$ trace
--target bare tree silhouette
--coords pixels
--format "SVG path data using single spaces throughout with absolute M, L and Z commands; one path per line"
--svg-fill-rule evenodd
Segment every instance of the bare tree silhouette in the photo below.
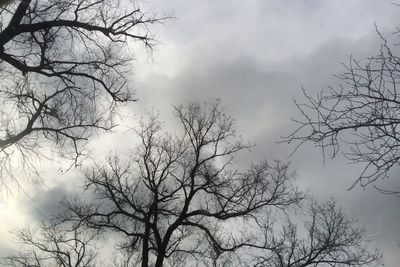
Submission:
M 248 147 L 237 136 L 232 118 L 226 115 L 217 103 L 201 105 L 193 103 L 176 107 L 175 114 L 181 127 L 173 134 L 162 132 L 163 125 L 154 115 L 136 129 L 138 145 L 131 154 L 124 157 L 122 155 L 110 156 L 104 165 L 99 163 L 85 175 L 86 185 L 89 195 L 94 195 L 94 201 L 84 201 L 76 198 L 63 201 L 58 219 L 64 222 L 74 223 L 78 227 L 87 227 L 94 230 L 115 232 L 122 236 L 123 240 L 118 246 L 129 254 L 133 263 L 141 267 L 154 266 L 240 266 L 240 253 L 247 250 L 272 253 L 287 253 L 285 243 L 293 241 L 290 236 L 283 235 L 282 239 L 270 238 L 276 234 L 271 224 L 263 222 L 273 222 L 278 214 L 299 203 L 305 196 L 290 184 L 293 177 L 288 171 L 288 166 L 279 162 L 271 164 L 264 162 L 250 167 L 244 172 L 235 167 L 237 153 Z M 374 255 L 362 246 L 361 232 L 354 228 L 340 212 L 336 212 L 333 204 L 326 207 L 327 211 L 317 207 L 313 209 L 313 218 L 318 226 L 312 229 L 315 238 L 307 255 L 311 257 L 315 254 L 321 262 L 337 253 L 338 258 L 348 259 L 349 265 L 357 263 L 364 265 L 375 260 Z M 340 227 L 334 230 L 322 228 L 325 221 L 330 226 Z M 324 245 L 329 246 L 320 252 L 314 250 Z M 301 242 L 296 249 L 302 252 Z M 295 229 L 290 224 L 286 231 Z M 322 238 L 331 234 L 335 235 L 327 239 Z
M 287 166 L 279 163 L 269 164 L 265 162 L 251 167 L 248 171 L 240 172 L 231 168 L 236 154 L 247 147 L 237 138 L 232 119 L 223 113 L 217 104 L 209 105 L 189 104 L 175 108 L 175 114 L 182 128 L 181 135 L 162 134 L 162 124 L 154 116 L 147 122 L 143 122 L 136 132 L 141 143 L 127 159 L 116 156 L 110 157 L 105 166 L 99 165 L 86 175 L 87 189 L 92 190 L 95 195 L 94 203 L 64 202 L 64 219 L 95 229 L 117 231 L 125 236 L 125 242 L 119 246 L 137 255 L 137 260 L 143 266 L 162 266 L 167 260 L 169 264 L 173 262 L 207 261 L 212 255 L 235 250 L 248 244 L 244 236 L 236 237 L 222 231 L 222 225 L 234 220 L 255 221 L 258 214 L 267 207 L 283 209 L 300 201 L 304 196 L 288 184 L 291 178 L 287 171 Z
M 16 232 L 17 241 L 20 245 L 19 252 L 14 255 L 6 257 L 2 262 L 7 266 L 24 267 L 31 267 L 35 266 L 40 267 L 49 266 L 72 267 L 89 267 L 96 266 L 96 257 L 97 249 L 94 245 L 95 234 L 79 229 L 69 229 L 68 225 L 58 224 L 42 224 L 41 228 L 36 228 L 32 227 L 23 229 Z
M 276 267 L 335 266 L 369 266 L 380 263 L 381 255 L 376 251 L 366 249 L 367 244 L 363 239 L 363 229 L 357 226 L 357 221 L 347 217 L 336 204 L 332 199 L 322 204 L 312 203 L 309 209 L 309 221 L 305 224 L 306 234 L 302 234 L 298 229 L 295 224 L 289 221 L 283 228 L 280 236 L 271 234 L 272 230 L 268 229 L 264 231 L 266 240 L 271 235 L 269 245 L 262 256 L 256 256 L 256 262 L 254 266 L 259 267 L 267 266 Z
M 149 33 L 148 26 L 161 20 L 153 15 L 143 13 L 137 5 L 130 1 L 116 0 L 111 1 L 101 0 L 75 0 L 71 1 L 33 0 L 19 0 L 0 8 L 0 75 L 2 82 L 0 88 L 0 99 L 2 107 L 0 114 L 0 162 L 2 169 L 11 169 L 10 155 L 16 154 L 26 159 L 32 154 L 41 154 L 41 148 L 50 142 L 56 145 L 65 157 L 73 159 L 76 163 L 82 152 L 82 144 L 90 135 L 92 128 L 108 130 L 114 127 L 111 118 L 117 105 L 134 99 L 131 88 L 127 83 L 126 75 L 130 72 L 133 55 L 128 45 L 130 41 L 137 41 L 150 48 L 155 43 Z
M 400 162 L 399 137 L 398 132 L 400 124 L 400 102 L 398 93 L 400 61 L 398 47 L 392 45 L 377 31 L 383 42 L 379 55 L 370 57 L 366 63 L 351 58 L 345 72 L 337 77 L 343 82 L 339 87 L 330 87 L 328 91 L 322 91 L 314 97 L 307 94 L 304 89 L 305 102 L 295 102 L 302 118 L 294 120 L 299 126 L 293 133 L 283 139 L 284 142 L 296 142 L 298 147 L 304 143 L 310 142 L 322 148 L 324 155 L 328 150 L 332 157 L 335 157 L 342 147 L 351 147 L 347 150 L 342 150 L 347 159 L 352 163 L 360 163 L 365 165 L 363 171 L 350 187 L 351 189 L 358 184 L 364 187 L 372 183 L 377 188 L 376 183 L 378 179 L 388 177 L 390 171 L 397 168 Z M 387 193 L 396 193 L 394 189 L 381 191 Z

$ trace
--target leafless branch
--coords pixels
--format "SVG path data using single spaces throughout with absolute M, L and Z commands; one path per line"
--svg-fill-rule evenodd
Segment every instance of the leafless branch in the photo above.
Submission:
M 321 91 L 317 96 L 311 96 L 304 89 L 305 102 L 295 102 L 302 118 L 294 120 L 298 126 L 296 130 L 288 136 L 283 138 L 283 142 L 296 143 L 296 148 L 309 141 L 322 148 L 323 153 L 335 157 L 339 151 L 343 151 L 347 159 L 352 163 L 360 163 L 364 165 L 363 171 L 350 187 L 351 189 L 358 184 L 364 187 L 375 182 L 379 179 L 388 177 L 390 171 L 398 168 L 400 161 L 399 129 L 400 121 L 400 100 L 398 91 L 400 64 L 400 59 L 398 55 L 397 46 L 391 46 L 381 33 L 377 30 L 382 42 L 380 53 L 369 58 L 365 64 L 350 57 L 349 64 L 345 65 L 346 71 L 338 76 L 342 84 L 336 88 L 332 87 L 325 91 Z M 344 151 L 341 146 L 347 147 Z
M 0 98 L 2 105 L 0 120 L 0 149 L 1 165 L 6 166 L 5 162 L 10 161 L 9 154 L 18 153 L 23 156 L 28 154 L 33 150 L 40 154 L 40 145 L 49 141 L 57 146 L 62 154 L 72 159 L 76 165 L 82 153 L 83 144 L 92 133 L 92 129 L 110 130 L 114 125 L 111 118 L 119 104 L 135 100 L 126 77 L 130 73 L 133 56 L 127 45 L 132 41 L 136 41 L 150 48 L 154 45 L 154 39 L 149 33 L 148 26 L 164 19 L 142 12 L 138 6 L 131 1 L 79 0 L 67 1 L 39 0 L 20 0 L 12 3 L 1 9 L 0 16 L 0 75 L 2 82 L 0 89 Z
M 237 153 L 247 148 L 237 136 L 232 119 L 223 112 L 218 103 L 201 105 L 195 103 L 176 107 L 175 114 L 182 127 L 179 136 L 162 132 L 162 124 L 153 116 L 147 122 L 143 122 L 136 132 L 141 142 L 132 155 L 125 159 L 119 156 L 110 156 L 105 166 L 99 164 L 86 174 L 86 188 L 95 195 L 96 200 L 85 204 L 78 201 L 66 201 L 62 206 L 61 220 L 72 221 L 81 226 L 99 230 L 107 230 L 119 233 L 123 236 L 125 241 L 119 244 L 121 248 L 137 254 L 142 266 L 160 266 L 180 262 L 210 265 L 213 259 L 221 254 L 233 252 L 252 243 L 245 231 L 237 237 L 234 230 L 225 229 L 223 225 L 241 221 L 256 224 L 258 215 L 267 210 L 283 210 L 303 199 L 303 194 L 290 184 L 292 178 L 288 171 L 288 166 L 279 162 L 272 164 L 265 162 L 252 166 L 246 171 L 241 172 L 234 167 L 233 160 Z

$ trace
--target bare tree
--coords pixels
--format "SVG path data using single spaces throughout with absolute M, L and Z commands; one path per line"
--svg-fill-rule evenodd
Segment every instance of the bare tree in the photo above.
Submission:
M 143 13 L 133 1 L 115 0 L 63 0 L 59 1 L 47 0 L 19 0 L 0 8 L 0 101 L 2 106 L 0 114 L 0 164 L 4 170 L 10 163 L 10 156 L 16 153 L 27 159 L 30 153 L 39 154 L 46 141 L 50 141 L 62 150 L 63 155 L 77 161 L 82 152 L 82 144 L 90 135 L 90 129 L 94 128 L 107 130 L 113 127 L 111 117 L 117 104 L 134 100 L 131 89 L 127 82 L 126 75 L 130 72 L 133 56 L 128 45 L 129 40 L 141 42 L 147 47 L 152 47 L 153 41 L 146 27 L 161 20 L 152 15 Z
M 291 185 L 292 175 L 288 171 L 288 166 L 279 162 L 273 164 L 263 163 L 251 166 L 245 171 L 241 171 L 237 165 L 237 153 L 247 148 L 236 134 L 233 120 L 217 104 L 191 104 L 175 107 L 175 114 L 181 127 L 171 134 L 162 131 L 164 126 L 154 115 L 136 129 L 138 146 L 127 156 L 110 156 L 104 165 L 99 163 L 85 175 L 85 188 L 95 199 L 91 201 L 83 201 L 78 198 L 62 201 L 59 220 L 98 231 L 110 231 L 118 234 L 123 240 L 117 247 L 128 254 L 126 265 L 147 267 L 152 266 L 273 266 L 314 266 L 326 264 L 333 266 L 365 266 L 378 260 L 376 252 L 367 250 L 362 240 L 362 231 L 338 209 L 333 202 L 310 207 L 311 222 L 308 226 L 309 239 L 300 241 L 293 223 L 288 223 L 281 234 L 276 229 L 281 217 L 285 218 L 289 207 L 293 206 L 300 207 L 299 203 L 305 196 Z M 277 265 L 276 260 L 283 256 L 282 265 Z
M 301 200 L 304 196 L 290 185 L 291 175 L 287 172 L 288 166 L 277 162 L 273 164 L 263 163 L 251 166 L 247 171 L 239 171 L 234 166 L 236 154 L 249 146 L 243 144 L 236 135 L 233 120 L 222 111 L 218 104 L 209 105 L 189 104 L 175 108 L 175 114 L 181 127 L 179 134 L 162 133 L 163 125 L 156 117 L 151 117 L 148 122 L 143 122 L 136 131 L 140 144 L 127 159 L 117 155 L 109 158 L 105 166 L 99 164 L 86 174 L 86 189 L 94 193 L 95 201 L 83 203 L 79 201 L 65 201 L 61 218 L 67 221 L 74 221 L 79 225 L 93 229 L 113 231 L 124 235 L 124 241 L 118 246 L 132 253 L 140 266 L 180 266 L 186 264 L 210 266 L 215 258 L 226 252 L 233 252 L 239 248 L 251 245 L 251 236 L 232 227 L 241 222 L 246 226 L 256 225 L 260 215 L 267 208 L 285 209 Z
M 321 205 L 314 203 L 310 206 L 309 213 L 310 220 L 305 226 L 305 231 L 299 231 L 294 223 L 289 221 L 284 227 L 280 236 L 271 234 L 271 229 L 268 228 L 264 231 L 265 239 L 270 239 L 267 243 L 270 245 L 261 251 L 265 252 L 260 256 L 256 256 L 256 260 L 255 267 L 271 266 L 272 267 L 294 267 L 317 266 L 330 266 L 334 267 L 345 266 L 367 266 L 380 263 L 380 256 L 378 252 L 366 249 L 366 241 L 363 240 L 363 229 L 356 226 L 357 222 L 347 217 L 336 204 L 334 201 L 330 200 Z
M 306 101 L 302 103 L 296 102 L 296 106 L 302 115 L 302 119 L 295 120 L 298 125 L 298 129 L 283 140 L 287 142 L 296 142 L 299 146 L 306 142 L 311 142 L 322 148 L 324 153 L 329 149 L 333 158 L 340 150 L 342 145 L 346 147 L 350 146 L 350 150 L 345 150 L 344 154 L 351 163 L 361 163 L 365 165 L 363 171 L 350 187 L 351 189 L 358 184 L 364 187 L 388 176 L 390 171 L 398 167 L 400 162 L 400 139 L 398 134 L 400 125 L 400 101 L 398 89 L 399 81 L 400 62 L 398 47 L 389 45 L 387 41 L 379 34 L 383 41 L 380 52 L 377 56 L 370 57 L 366 64 L 351 58 L 345 72 L 337 77 L 344 83 L 336 88 L 332 87 L 327 91 L 322 91 L 314 97 L 309 95 L 303 90 Z
M 20 246 L 18 254 L 4 258 L 3 263 L 7 266 L 24 267 L 42 267 L 49 266 L 72 267 L 87 267 L 96 266 L 96 256 L 97 250 L 93 243 L 95 235 L 81 229 L 70 229 L 64 225 L 56 224 L 47 225 L 43 224 L 39 229 L 33 228 L 27 228 L 20 230 L 16 233 L 17 240 Z

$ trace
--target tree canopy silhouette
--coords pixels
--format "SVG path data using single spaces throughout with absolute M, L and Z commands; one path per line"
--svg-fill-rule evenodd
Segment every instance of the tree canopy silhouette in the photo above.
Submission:
M 257 254 L 248 261 L 264 266 L 307 266 L 329 263 L 333 266 L 365 265 L 378 260 L 376 254 L 366 249 L 362 240 L 362 230 L 355 227 L 347 217 L 331 203 L 311 207 L 311 222 L 308 227 L 309 239 L 301 242 L 293 223 L 286 223 L 282 237 L 273 225 L 279 213 L 300 202 L 305 196 L 290 182 L 293 178 L 286 165 L 279 162 L 255 164 L 243 171 L 237 165 L 237 154 L 248 147 L 237 135 L 232 118 L 225 114 L 218 104 L 201 104 L 193 103 L 176 107 L 175 112 L 180 128 L 171 133 L 164 132 L 162 123 L 153 115 L 136 129 L 138 146 L 126 157 L 120 155 L 110 156 L 104 164 L 99 163 L 85 174 L 85 188 L 94 199 L 86 201 L 75 198 L 63 201 L 58 220 L 94 230 L 118 233 L 122 240 L 117 247 L 131 254 L 132 264 L 143 267 L 154 266 L 241 266 L 241 255 Z M 269 255 L 264 258 L 259 255 Z
M 376 56 L 372 56 L 365 61 L 361 61 L 351 58 L 344 73 L 337 76 L 343 84 L 333 87 L 314 96 L 308 95 L 304 89 L 305 102 L 295 101 L 296 105 L 302 117 L 295 120 L 299 128 L 282 140 L 289 143 L 293 142 L 297 143 L 297 147 L 305 143 L 310 142 L 322 148 L 324 154 L 329 153 L 334 158 L 338 152 L 343 151 L 346 158 L 352 163 L 364 164 L 364 168 L 359 176 L 349 188 L 353 188 L 357 184 L 363 187 L 372 184 L 384 193 L 400 193 L 395 189 L 387 190 L 375 185 L 379 179 L 390 176 L 390 171 L 397 169 L 400 163 L 400 139 L 398 134 L 400 125 L 400 99 L 398 89 L 400 82 L 399 76 L 400 62 L 398 47 L 389 43 L 378 31 L 379 35 L 383 42 L 380 51 Z
M 7 266 L 22 267 L 31 267 L 35 266 L 39 267 L 50 266 L 75 267 L 87 267 L 98 266 L 97 255 L 98 250 L 95 246 L 94 240 L 96 236 L 95 233 L 91 233 L 82 229 L 69 229 L 68 225 L 64 224 L 43 224 L 39 227 L 26 227 L 15 232 L 16 240 L 19 244 L 19 252 L 4 258 L 0 261 Z
M 133 54 L 129 45 L 130 41 L 138 41 L 151 49 L 154 41 L 148 30 L 148 26 L 161 20 L 152 14 L 145 14 L 134 1 L 114 0 L 110 1 L 102 0 L 16 0 L 0 8 L 0 78 L 2 82 L 0 86 L 0 161 L 2 170 L 12 169 L 11 155 L 24 159 L 23 163 L 29 164 L 29 156 L 48 153 L 41 150 L 50 143 L 59 148 L 60 154 L 77 162 L 82 152 L 82 145 L 89 136 L 92 128 L 108 130 L 113 127 L 112 118 L 115 107 L 124 102 L 135 100 L 131 86 L 128 84 L 126 76 L 130 72 Z

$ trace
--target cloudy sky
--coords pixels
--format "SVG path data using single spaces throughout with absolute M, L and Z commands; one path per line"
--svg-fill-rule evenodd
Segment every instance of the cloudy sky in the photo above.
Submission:
M 171 105 L 191 101 L 211 101 L 220 98 L 224 107 L 237 120 L 238 130 L 245 139 L 257 145 L 245 159 L 244 163 L 253 161 L 279 159 L 292 161 L 292 169 L 296 171 L 298 185 L 317 199 L 323 200 L 333 196 L 341 204 L 347 213 L 359 219 L 360 224 L 365 225 L 367 238 L 384 253 L 386 266 L 396 267 L 400 261 L 400 198 L 382 195 L 369 188 L 347 190 L 360 171 L 361 166 L 350 165 L 341 157 L 323 162 L 320 150 L 307 143 L 293 156 L 287 159 L 294 146 L 276 143 L 280 137 L 289 133 L 296 127 L 290 120 L 297 116 L 293 103 L 294 98 L 301 99 L 301 87 L 312 93 L 339 83 L 334 76 L 344 70 L 341 64 L 348 62 L 350 55 L 356 58 L 363 58 L 377 53 L 380 44 L 375 29 L 374 22 L 383 34 L 389 36 L 400 25 L 399 8 L 391 4 L 392 0 L 229 0 L 169 0 L 146 0 L 146 8 L 161 14 L 174 14 L 177 19 L 172 19 L 154 30 L 160 42 L 151 55 L 137 54 L 136 75 L 132 77 L 139 101 L 130 106 L 126 114 L 132 114 L 133 119 L 124 122 L 130 124 L 136 115 L 155 107 L 163 115 L 171 111 Z M 3 196 L 0 208 L 0 236 L 9 237 L 7 233 L 12 227 L 36 220 L 49 213 L 57 199 L 72 187 L 72 174 L 62 175 L 50 168 L 43 170 L 43 176 L 50 177 L 45 185 L 29 191 L 30 199 L 24 194 Z M 124 147 L 128 139 L 123 124 L 118 133 L 93 139 L 92 146 L 94 150 L 104 151 L 108 148 Z M 13 244 L 5 242 L 0 247 L 0 251 L 6 251 Z M 400 183 L 391 179 L 385 184 L 400 187 Z M 97 145 L 101 138 L 101 150 Z

